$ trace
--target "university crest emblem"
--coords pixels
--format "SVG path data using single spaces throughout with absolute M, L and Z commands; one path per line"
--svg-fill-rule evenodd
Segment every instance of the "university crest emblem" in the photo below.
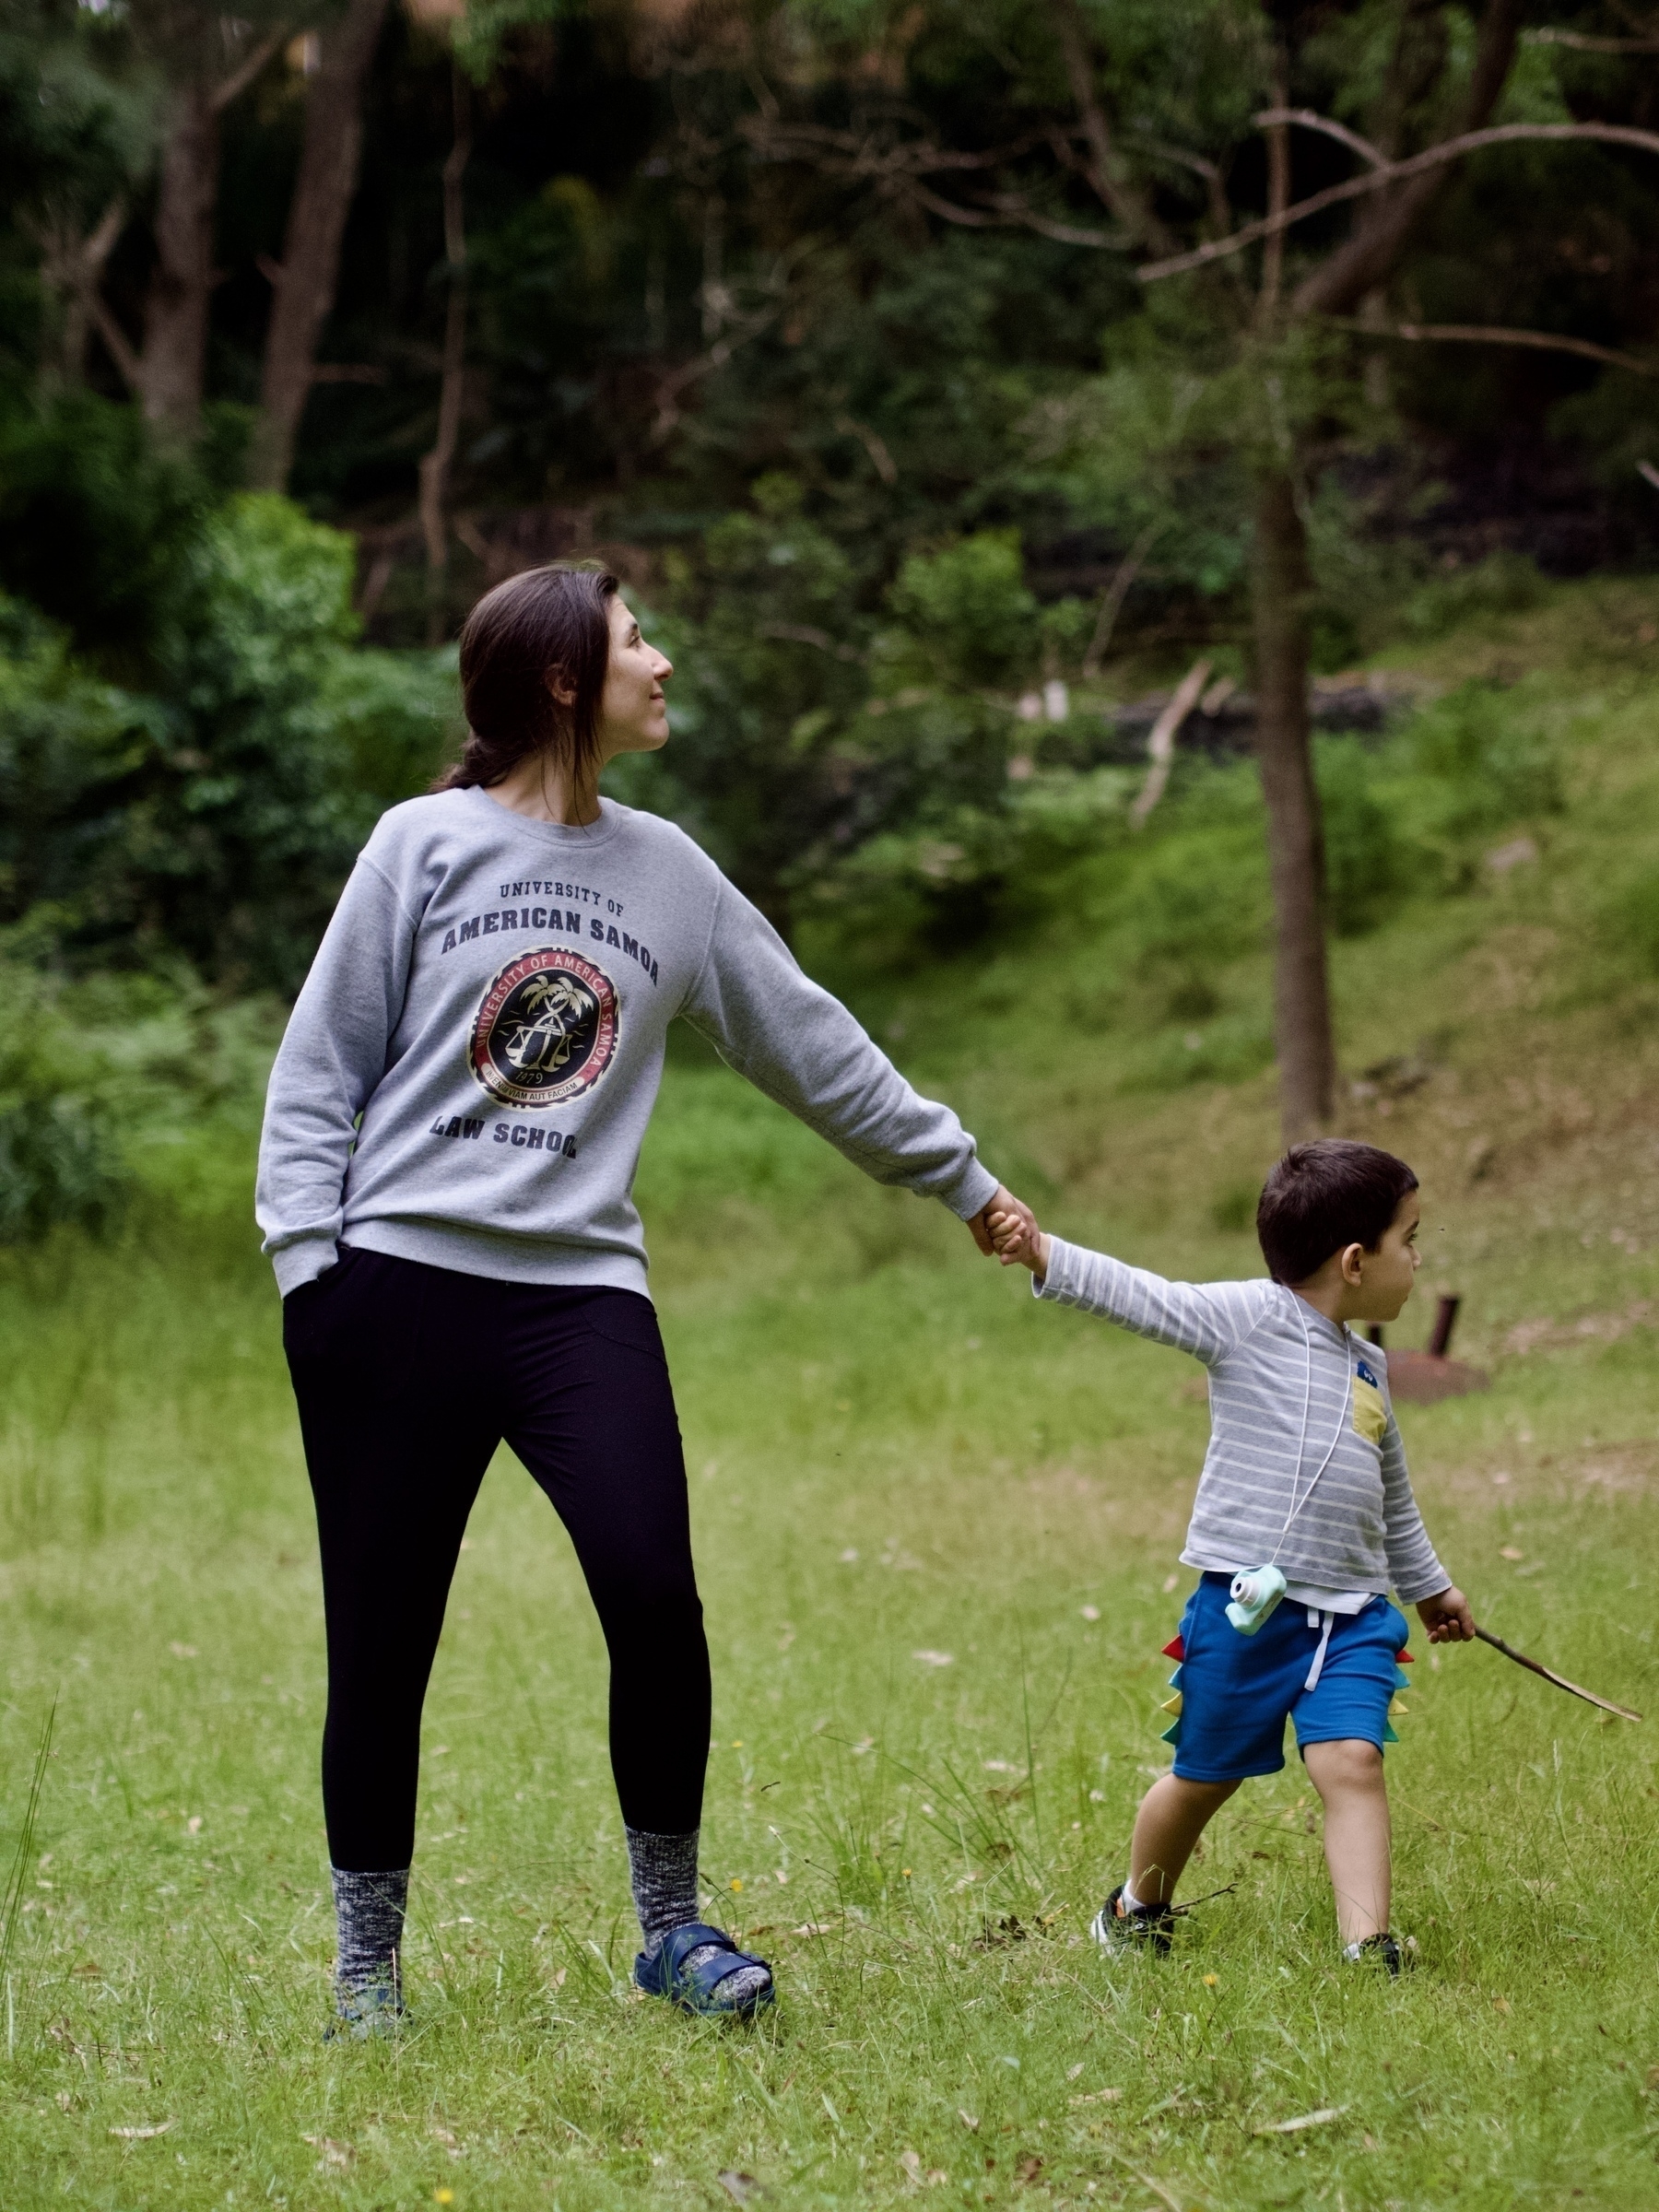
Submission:
M 536 1109 L 549 1107 L 584 1093 L 599 1080 L 616 1053 L 620 1012 L 615 985 L 602 970 L 573 951 L 559 947 L 544 947 L 520 955 L 498 972 L 484 996 L 472 1029 L 467 1055 L 472 1073 L 486 1093 L 503 1106 Z

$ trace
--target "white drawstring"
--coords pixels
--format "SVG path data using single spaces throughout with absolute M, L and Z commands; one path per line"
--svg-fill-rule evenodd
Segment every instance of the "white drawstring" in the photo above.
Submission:
M 1288 1288 L 1304 1335 L 1305 1365 L 1304 1405 L 1296 1467 L 1293 1476 L 1291 1503 L 1269 1565 L 1277 1564 L 1293 1521 L 1309 1501 L 1317 1484 L 1329 1465 L 1347 1426 L 1354 1382 L 1351 1339 L 1347 1324 L 1342 1324 L 1347 1385 L 1338 1422 L 1322 1463 L 1299 1500 L 1296 1494 L 1301 1470 L 1312 1397 L 1312 1336 L 1300 1299 Z
M 1311 1628 L 1320 1627 L 1323 1620 L 1323 1630 L 1304 1686 L 1305 1691 L 1311 1691 L 1316 1688 L 1320 1679 L 1335 1618 L 1334 1611 L 1326 1609 L 1322 1615 L 1317 1608 L 1308 1607 L 1307 1625 Z

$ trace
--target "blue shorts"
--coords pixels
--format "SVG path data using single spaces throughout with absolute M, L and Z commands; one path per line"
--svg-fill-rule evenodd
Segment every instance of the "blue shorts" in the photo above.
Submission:
M 1285 1722 L 1293 1716 L 1299 1750 L 1320 1742 L 1358 1739 L 1382 1747 L 1394 1736 L 1386 1721 L 1391 1701 L 1405 1679 L 1395 1662 L 1410 1633 L 1405 1618 L 1388 1599 L 1378 1595 L 1356 1616 L 1336 1616 L 1315 1688 L 1304 1688 L 1321 1639 L 1321 1628 L 1309 1626 L 1308 1607 L 1284 1598 L 1253 1636 L 1240 1633 L 1226 1618 L 1230 1577 L 1206 1571 L 1193 1594 L 1182 1619 L 1178 1682 L 1182 1700 L 1175 1733 L 1175 1774 L 1199 1782 L 1233 1781 L 1283 1770 Z

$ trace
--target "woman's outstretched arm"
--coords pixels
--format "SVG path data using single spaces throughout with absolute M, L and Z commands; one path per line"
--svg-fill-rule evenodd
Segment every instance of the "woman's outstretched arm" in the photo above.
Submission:
M 737 1072 L 806 1124 L 873 1179 L 938 1198 L 972 1228 L 982 1251 L 992 1249 L 982 1217 L 994 1200 L 1014 1204 L 978 1159 L 974 1141 L 950 1109 L 918 1094 L 841 1004 L 806 975 L 783 942 L 755 907 L 723 878 L 707 957 L 681 1010 Z

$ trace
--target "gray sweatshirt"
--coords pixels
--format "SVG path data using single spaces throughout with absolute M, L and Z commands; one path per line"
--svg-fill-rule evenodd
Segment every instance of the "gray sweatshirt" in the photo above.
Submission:
M 1176 1283 L 1052 1238 L 1049 1267 L 1039 1296 L 1113 1320 L 1136 1334 L 1188 1352 L 1208 1368 L 1212 1431 L 1182 1559 L 1199 1570 L 1225 1571 L 1276 1562 L 1289 1581 L 1333 1593 L 1394 1590 L 1404 1603 L 1439 1594 L 1451 1584 L 1427 1536 L 1412 1491 L 1402 1441 L 1388 1394 L 1384 1354 L 1324 1316 L 1283 1285 L 1264 1279 L 1196 1285 Z
M 688 837 L 668 821 L 603 800 L 601 820 L 583 830 L 525 819 L 475 787 L 409 801 L 382 817 L 350 877 L 294 1009 L 272 1074 L 260 1154 L 255 1211 L 284 1295 L 332 1265 L 338 1241 L 469 1274 L 535 1283 L 646 1288 L 646 1253 L 631 1186 L 661 1077 L 667 1022 L 683 1014 L 740 1074 L 828 1139 L 874 1179 L 939 1198 L 966 1220 L 997 1188 L 953 1112 L 919 1097 L 838 1001 L 806 978 L 775 932 Z

